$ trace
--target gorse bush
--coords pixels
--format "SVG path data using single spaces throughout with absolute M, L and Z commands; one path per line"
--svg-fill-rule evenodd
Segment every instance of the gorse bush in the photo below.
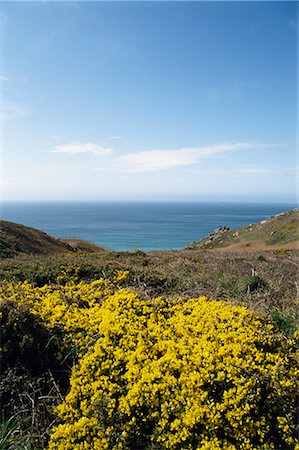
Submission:
M 169 449 L 173 450 L 186 449 L 240 450 L 245 449 L 293 449 L 298 444 L 295 437 L 297 380 L 298 372 L 292 342 L 288 343 L 275 333 L 272 325 L 242 307 L 202 297 L 183 301 L 157 298 L 149 302 L 141 299 L 132 290 L 119 288 L 126 275 L 119 271 L 112 282 L 101 279 L 88 284 L 70 282 L 62 286 L 45 286 L 37 289 L 26 283 L 4 286 L 1 293 L 6 302 L 13 300 L 16 304 L 29 306 L 31 313 L 38 316 L 50 331 L 60 327 L 64 337 L 59 357 L 75 350 L 75 361 L 70 379 L 70 389 L 64 400 L 55 410 L 60 422 L 52 428 L 48 450 L 64 450 Z
M 43 322 L 39 316 L 31 312 L 29 304 L 15 301 L 13 291 L 19 297 L 15 287 L 9 290 L 11 298 L 0 303 L 0 320 L 1 338 L 0 345 L 1 367 L 0 390 L 1 419 L 0 432 L 0 449 L 37 449 L 46 446 L 48 439 L 48 433 L 44 431 L 50 426 L 55 417 L 51 414 L 54 406 L 61 402 L 62 395 L 58 396 L 57 391 L 66 393 L 68 387 L 70 368 L 66 363 L 59 360 L 58 355 L 61 350 L 63 340 L 62 331 L 59 327 L 51 330 Z

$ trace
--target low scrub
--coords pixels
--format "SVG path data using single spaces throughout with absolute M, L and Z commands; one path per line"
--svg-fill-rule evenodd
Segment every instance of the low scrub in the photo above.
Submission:
M 59 329 L 63 338 L 53 357 L 62 363 L 69 354 L 73 363 L 68 394 L 56 409 L 58 420 L 51 430 L 48 450 L 85 450 L 184 449 L 242 450 L 293 449 L 299 445 L 295 437 L 297 380 L 299 372 L 296 364 L 294 342 L 286 340 L 274 330 L 273 325 L 243 307 L 201 297 L 186 300 L 157 298 L 147 301 L 130 289 L 121 287 L 126 281 L 128 273 L 116 272 L 113 281 L 100 279 L 90 283 L 69 281 L 60 285 L 46 285 L 40 288 L 24 283 L 4 285 L 0 292 L 4 305 L 14 304 L 26 309 L 43 324 L 50 334 L 57 335 Z

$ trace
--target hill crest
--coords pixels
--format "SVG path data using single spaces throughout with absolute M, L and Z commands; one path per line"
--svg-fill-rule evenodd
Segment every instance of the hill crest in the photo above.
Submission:
M 190 250 L 196 250 L 200 249 L 205 250 L 219 249 L 226 250 L 224 249 L 265 248 L 270 248 L 290 246 L 293 247 L 298 245 L 299 239 L 299 208 L 274 215 L 259 222 L 234 229 L 230 229 L 225 226 L 221 226 L 208 235 L 207 237 L 189 244 L 186 248 Z
M 61 240 L 50 236 L 44 232 L 34 228 L 19 224 L 2 220 L 0 223 L 0 258 L 14 257 L 19 254 L 28 254 L 45 255 L 70 252 L 83 252 L 88 253 L 101 251 L 102 249 L 94 244 L 76 239 L 67 239 Z

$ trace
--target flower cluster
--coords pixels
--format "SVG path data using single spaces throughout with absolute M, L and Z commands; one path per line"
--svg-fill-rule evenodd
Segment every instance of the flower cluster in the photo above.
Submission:
M 203 297 L 186 300 L 155 299 L 150 302 L 140 299 L 136 293 L 127 289 L 117 289 L 117 282 L 126 275 L 118 273 L 113 283 L 102 279 L 94 282 L 35 288 L 26 283 L 2 288 L 1 296 L 30 304 L 31 311 L 39 315 L 48 327 L 60 326 L 64 329 L 67 343 L 71 340 L 78 346 L 79 356 L 71 374 L 69 393 L 57 410 L 61 423 L 52 430 L 48 450 L 114 450 L 143 448 L 217 450 L 296 448 L 298 444 L 295 438 L 296 399 L 298 370 L 293 352 L 273 330 L 273 326 L 244 308 Z

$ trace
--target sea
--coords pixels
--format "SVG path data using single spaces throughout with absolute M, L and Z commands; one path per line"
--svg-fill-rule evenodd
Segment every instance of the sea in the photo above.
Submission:
M 263 220 L 270 216 L 295 208 L 297 204 L 275 203 L 251 203 L 171 202 L 2 202 L 0 210 L 1 219 L 18 223 L 39 229 L 57 238 L 76 238 L 86 240 L 112 250 L 167 250 L 171 249 L 175 250 L 185 248 L 191 241 L 198 241 L 220 226 L 225 225 L 233 229 L 251 223 Z

